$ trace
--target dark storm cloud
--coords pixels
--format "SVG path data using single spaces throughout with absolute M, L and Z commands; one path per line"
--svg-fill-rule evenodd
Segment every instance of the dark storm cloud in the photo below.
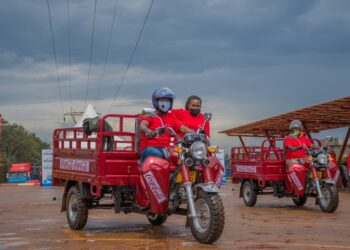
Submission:
M 197 94 L 203 97 L 205 110 L 214 112 L 215 122 L 213 126 L 214 132 L 236 125 L 350 94 L 350 70 L 350 2 L 345 0 L 312 1 L 292 0 L 190 0 L 155 0 L 151 13 L 132 64 L 117 99 L 112 107 L 112 111 L 137 112 L 143 107 L 150 105 L 149 99 L 153 90 L 160 86 L 167 86 L 173 89 L 177 94 L 176 106 L 181 107 L 189 94 Z M 0 112 L 15 120 L 22 121 L 40 133 L 40 126 L 49 139 L 50 127 L 57 126 L 61 121 L 52 121 L 52 111 L 56 117 L 61 117 L 60 105 L 46 1 L 4 0 L 0 2 Z M 115 1 L 99 0 L 97 5 L 95 32 L 88 98 L 103 113 L 111 105 L 149 6 L 150 0 L 117 0 L 117 14 L 112 39 L 110 54 L 103 83 L 102 74 Z M 90 49 L 94 0 L 71 0 L 71 69 L 68 64 L 68 30 L 67 1 L 50 0 L 64 111 L 82 109 L 86 103 L 85 96 Z M 23 103 L 27 109 L 18 109 Z M 100 98 L 96 97 L 100 87 Z M 32 120 L 48 122 L 36 123 Z
M 280 60 L 274 60 L 270 56 L 344 52 L 349 53 L 350 34 L 349 29 L 349 21 L 346 16 L 350 7 L 350 3 L 345 1 L 211 1 L 195 0 L 191 1 L 183 0 L 179 1 L 156 1 L 144 34 L 135 65 L 145 65 L 149 67 L 176 70 L 202 70 L 208 67 L 232 66 L 236 67 L 255 64 L 261 66 L 272 64 L 280 64 Z M 3 25 L 1 47 L 4 52 L 14 52 L 21 57 L 31 57 L 39 60 L 43 58 L 52 58 L 52 52 L 49 29 L 47 7 L 44 1 L 1 1 L 0 21 Z M 110 59 L 111 63 L 126 63 L 136 39 L 150 1 L 126 1 L 118 0 L 117 13 Z M 88 63 L 89 54 L 92 26 L 93 1 L 71 1 L 71 31 L 72 61 L 78 63 Z M 99 1 L 97 7 L 93 59 L 94 64 L 104 63 L 108 34 L 112 19 L 114 1 Z M 67 1 L 50 1 L 58 55 L 61 64 L 67 64 L 68 44 Z

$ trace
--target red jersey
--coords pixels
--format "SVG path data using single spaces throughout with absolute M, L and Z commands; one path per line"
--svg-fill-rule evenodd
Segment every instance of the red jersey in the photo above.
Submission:
M 143 117 L 142 116 L 141 121 L 146 120 L 149 124 L 148 128 L 152 130 L 166 126 L 173 128 L 177 133 L 182 125 L 176 118 L 172 113 L 169 112 L 165 114 L 161 114 L 157 113 L 157 117 Z M 169 134 L 165 133 L 162 135 L 148 140 L 144 132 L 143 134 L 142 132 L 141 137 L 140 150 L 142 151 L 144 148 L 149 146 L 154 147 L 169 147 L 170 143 L 171 137 Z
M 348 173 L 350 176 L 350 151 L 347 156 L 347 159 L 348 171 L 349 169 Z
M 297 147 L 310 147 L 311 145 L 311 141 L 305 136 L 298 136 L 290 135 L 285 138 L 285 145 L 287 153 L 286 157 L 286 161 L 287 160 L 294 158 L 305 158 L 306 154 L 306 150 L 303 148 L 299 150 L 295 151 L 291 151 L 291 150 L 287 148 L 288 146 Z
M 192 114 L 188 111 L 190 110 L 182 109 L 175 109 L 171 111 L 182 124 L 191 129 L 196 130 L 203 127 L 204 121 L 205 123 L 204 116 L 201 112 L 199 115 L 195 116 L 191 115 Z M 206 132 L 206 134 L 209 138 L 210 134 L 210 126 L 208 120 L 205 125 L 204 129 Z M 180 135 L 182 135 L 183 136 L 184 135 L 180 133 Z

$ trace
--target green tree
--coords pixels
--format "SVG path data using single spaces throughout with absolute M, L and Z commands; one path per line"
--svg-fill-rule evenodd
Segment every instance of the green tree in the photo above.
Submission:
M 15 163 L 28 162 L 32 165 L 41 165 L 41 150 L 46 149 L 50 147 L 48 143 L 42 141 L 35 133 L 31 133 L 22 126 L 14 123 L 12 124 L 5 120 L 3 120 L 2 134 L 2 138 L 0 138 L 2 141 L 2 150 L 3 164 L 0 170 L 0 182 L 4 182 L 6 178 L 6 174 L 11 163 Z

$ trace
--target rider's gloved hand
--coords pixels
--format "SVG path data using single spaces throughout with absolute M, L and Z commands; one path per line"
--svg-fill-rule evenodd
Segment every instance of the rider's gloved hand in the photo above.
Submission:
M 162 127 L 157 129 L 157 134 L 161 136 L 162 135 L 166 132 L 166 127 Z
M 151 130 L 150 130 L 145 133 L 145 134 L 147 138 L 148 139 L 152 139 L 156 137 L 156 132 Z

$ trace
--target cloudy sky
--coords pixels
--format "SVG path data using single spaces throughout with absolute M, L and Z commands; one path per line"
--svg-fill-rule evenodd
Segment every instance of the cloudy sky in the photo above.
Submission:
M 155 0 L 135 55 L 116 100 L 113 102 L 141 29 L 151 2 L 150 0 L 98 0 L 96 9 L 93 42 L 92 37 L 95 0 L 49 0 L 50 6 L 62 99 L 60 97 L 54 58 L 47 3 L 45 0 L 1 0 L 0 5 L 0 112 L 8 121 L 19 123 L 49 142 L 54 128 L 72 125 L 69 121 L 63 122 L 63 112 L 83 110 L 87 103 L 92 103 L 102 115 L 109 111 L 115 113 L 138 113 L 142 108 L 151 106 L 150 98 L 154 89 L 163 86 L 170 87 L 177 95 L 175 107 L 182 107 L 188 95 L 197 94 L 203 98 L 203 111 L 213 112 L 212 131 L 214 142 L 225 148 L 233 144 L 233 139 L 216 133 L 221 130 L 303 107 L 350 95 L 350 1 L 344 0 L 178 0 Z M 110 34 L 115 9 L 116 13 L 113 29 Z M 111 41 L 108 53 L 109 36 Z

